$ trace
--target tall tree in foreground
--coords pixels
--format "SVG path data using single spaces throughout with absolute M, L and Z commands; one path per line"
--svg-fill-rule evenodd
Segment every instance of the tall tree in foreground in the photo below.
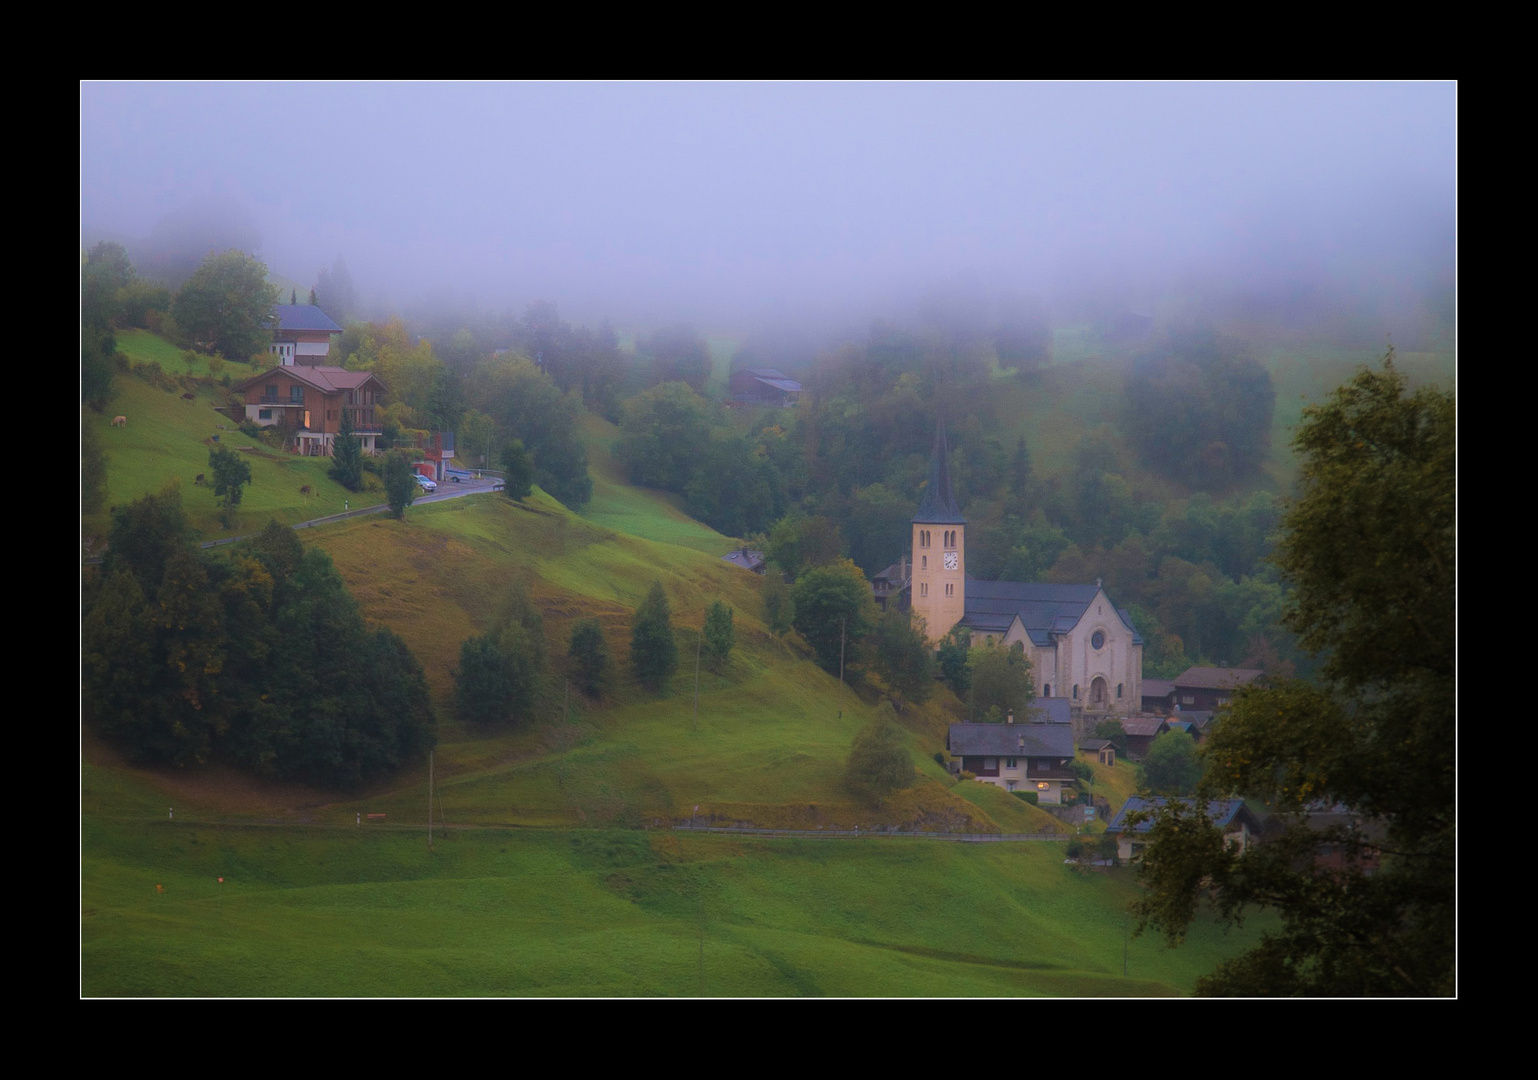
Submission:
M 1149 891 L 1139 903 L 1140 925 L 1157 927 L 1178 944 L 1205 895 L 1223 918 L 1236 922 L 1250 908 L 1275 910 L 1282 926 L 1197 984 L 1206 995 L 1449 995 L 1455 991 L 1455 403 L 1452 393 L 1425 387 L 1410 394 L 1389 353 L 1380 370 L 1363 370 L 1321 405 L 1308 408 L 1294 444 L 1303 460 L 1301 494 L 1287 514 L 1276 561 L 1293 583 L 1292 605 L 1284 620 L 1306 649 L 1325 655 L 1320 686 L 1291 681 L 1242 691 L 1216 724 L 1204 751 L 1206 770 L 1197 801 L 1234 792 L 1266 801 L 1287 825 L 1281 838 L 1242 855 L 1228 849 L 1204 817 L 1176 803 L 1156 818 L 1141 872 Z M 1311 829 L 1305 815 L 1320 807 L 1341 808 L 1356 823 Z M 1324 870 L 1315 855 L 1325 843 L 1345 853 L 1334 868 Z
M 361 490 L 363 482 L 362 442 L 354 433 L 352 410 L 343 408 L 341 412 L 337 433 L 333 442 L 333 462 L 327 474 L 350 491 L 357 492 Z
M 631 666 L 637 682 L 654 691 L 661 691 L 672 677 L 678 666 L 677 646 L 671 622 L 671 610 L 660 583 L 655 581 L 632 620 Z
M 406 455 L 400 452 L 392 452 L 385 460 L 383 474 L 389 508 L 396 518 L 403 518 L 405 510 L 414 500 L 418 487 L 411 464 Z
M 233 451 L 223 447 L 217 447 L 210 451 L 209 465 L 213 478 L 214 492 L 221 504 L 221 519 L 226 527 L 233 527 L 235 514 L 241 501 L 244 485 L 251 482 L 250 464 Z

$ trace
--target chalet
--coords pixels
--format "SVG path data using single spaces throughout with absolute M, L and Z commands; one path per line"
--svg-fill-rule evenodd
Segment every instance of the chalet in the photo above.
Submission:
M 784 408 L 796 405 L 802 391 L 802 384 L 774 368 L 746 368 L 733 373 L 729 380 L 729 393 L 734 400 L 743 404 L 760 407 Z
M 1145 757 L 1155 737 L 1169 730 L 1167 719 L 1159 717 L 1133 716 L 1121 718 L 1121 725 L 1127 737 L 1126 756 L 1134 760 L 1140 760 Z
M 334 363 L 330 356 L 333 335 L 340 335 L 344 331 L 318 307 L 311 305 L 274 305 L 275 327 L 269 353 L 275 356 L 280 366 L 326 366 Z
M 1165 797 L 1151 797 L 1131 796 L 1107 826 L 1106 833 L 1118 837 L 1118 857 L 1124 861 L 1131 861 L 1141 854 L 1153 825 L 1152 819 L 1129 824 L 1126 818 L 1135 812 L 1155 810 L 1169 802 Z M 1245 805 L 1242 799 L 1209 801 L 1206 808 L 1206 817 L 1221 829 L 1228 845 L 1242 853 L 1258 838 L 1262 830 L 1261 822 Z M 1194 800 L 1182 799 L 1182 804 L 1189 806 Z
M 307 456 L 331 456 L 334 439 L 341 426 L 343 410 L 349 411 L 353 429 L 367 454 L 375 454 L 382 431 L 376 410 L 383 402 L 386 388 L 371 372 L 295 364 L 275 368 L 231 387 L 244 398 L 244 420 L 262 427 L 277 427 L 283 431 L 288 449 Z
M 1079 750 L 1095 758 L 1099 763 L 1108 767 L 1115 767 L 1115 745 L 1109 741 L 1101 739 L 1089 739 L 1079 742 Z
M 1128 715 L 1138 712 L 1141 703 L 1143 641 L 1126 610 L 1115 607 L 1098 580 L 1091 585 L 969 580 L 965 568 L 965 519 L 955 501 L 948 473 L 948 448 L 942 421 L 936 433 L 929 478 L 917 513 L 912 519 L 911 579 L 904 589 L 909 604 L 924 620 L 930 642 L 937 642 L 958 625 L 968 631 L 974 644 L 994 640 L 1022 649 L 1030 661 L 1040 697 L 1068 699 L 1076 713 Z
M 1141 701 L 1141 712 L 1149 714 L 1167 715 L 1175 709 L 1175 687 L 1173 681 L 1144 678 L 1142 686 Z
M 947 747 L 960 770 L 973 773 L 977 780 L 1012 790 L 1036 791 L 1040 804 L 1058 804 L 1064 802 L 1064 791 L 1078 783 L 1072 766 L 1075 752 L 1071 728 L 1067 725 L 1022 723 L 952 723 L 949 728 Z
M 1191 710 L 1213 710 L 1230 703 L 1236 689 L 1249 684 L 1265 673 L 1260 669 L 1197 667 L 1193 666 L 1173 680 L 1175 705 L 1182 713 Z

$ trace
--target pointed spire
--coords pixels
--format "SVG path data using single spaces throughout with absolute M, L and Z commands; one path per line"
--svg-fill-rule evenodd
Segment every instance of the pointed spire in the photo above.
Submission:
M 938 424 L 931 461 L 929 477 L 917 515 L 911 519 L 913 523 L 965 524 L 966 520 L 959 510 L 952 491 L 948 467 L 948 447 L 942 418 Z

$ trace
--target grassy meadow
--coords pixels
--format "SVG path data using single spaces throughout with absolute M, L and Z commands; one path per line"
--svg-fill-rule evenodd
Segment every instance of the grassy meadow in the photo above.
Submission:
M 1132 996 L 1189 994 L 1198 976 L 1256 939 L 1263 922 L 1230 932 L 1200 922 L 1182 950 L 1127 936 L 1126 908 L 1137 892 L 1130 870 L 1072 870 L 1060 842 L 973 844 L 901 839 L 805 840 L 679 834 L 671 826 L 688 819 L 776 828 L 875 828 L 1073 835 L 1054 815 L 989 785 L 954 780 L 932 759 L 957 708 L 947 691 L 901 715 L 919 782 L 877 808 L 852 799 L 840 784 L 844 759 L 876 700 L 816 668 L 799 638 L 778 639 L 760 621 L 759 579 L 719 560 L 734 542 L 686 516 L 673 498 L 629 486 L 610 449 L 619 431 L 599 417 L 582 418 L 595 489 L 591 505 L 575 514 L 539 491 L 521 504 L 490 493 L 413 507 L 401 522 L 381 515 L 300 531 L 300 540 L 330 554 L 368 619 L 396 630 L 423 664 L 441 722 L 434 760 L 436 846 L 426 849 L 427 762 L 370 789 L 341 793 L 262 783 L 217 765 L 189 772 L 132 768 L 86 733 L 82 759 L 82 992 L 88 996 L 724 995 L 728 996 Z M 238 449 L 251 443 L 213 411 L 223 392 L 212 372 L 186 372 L 179 352 L 151 334 L 122 334 L 120 346 L 136 363 L 159 363 L 164 379 L 119 374 L 113 406 L 82 421 L 101 425 L 111 506 L 179 481 L 188 515 L 207 539 L 223 535 L 211 489 L 194 486 L 216 435 Z M 452 714 L 453 672 L 463 640 L 492 626 L 515 583 L 540 607 L 555 679 L 532 720 L 514 729 L 470 730 Z M 1082 433 L 1115 420 L 1124 372 L 1118 361 L 1062 358 L 1038 375 L 993 380 L 1000 415 L 1016 416 L 1040 472 L 1065 468 Z M 256 448 L 236 533 L 335 513 L 350 495 L 325 477 L 326 463 Z M 1372 355 L 1295 351 L 1266 355 L 1279 391 L 1272 484 L 1290 476 L 1286 446 L 1304 394 L 1315 400 Z M 665 587 L 678 633 L 680 671 L 660 696 L 638 691 L 627 678 L 629 618 L 654 579 Z M 600 700 L 564 690 L 565 646 L 577 620 L 598 618 L 619 676 Z M 705 608 L 719 598 L 734 608 L 737 647 L 720 671 L 701 666 L 696 709 L 694 655 Z M 1096 767 L 1095 792 L 1118 808 L 1135 786 L 1134 766 Z M 1451 376 L 1450 357 L 1401 357 L 1417 380 Z M 82 522 L 86 537 L 106 535 L 107 512 Z M 726 348 L 712 337 L 720 375 Z

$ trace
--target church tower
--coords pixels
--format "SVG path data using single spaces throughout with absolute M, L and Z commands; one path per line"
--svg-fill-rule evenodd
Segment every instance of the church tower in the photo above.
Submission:
M 931 643 L 937 643 L 965 615 L 965 574 L 964 535 L 966 519 L 960 513 L 952 491 L 948 468 L 948 448 L 942 419 L 937 428 L 928 481 L 918 512 L 912 519 L 912 571 L 910 601 L 912 609 L 925 620 L 926 632 Z

